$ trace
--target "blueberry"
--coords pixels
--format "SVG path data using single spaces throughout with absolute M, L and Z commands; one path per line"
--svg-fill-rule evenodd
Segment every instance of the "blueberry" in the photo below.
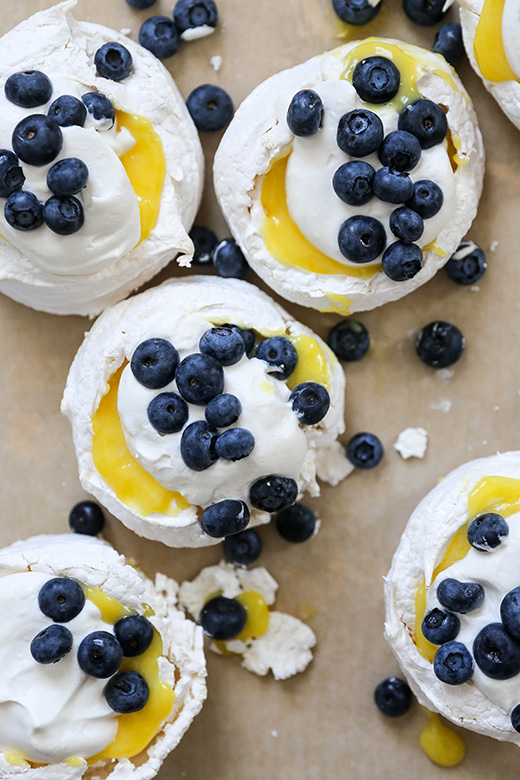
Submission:
M 298 354 L 296 349 L 292 343 L 286 338 L 281 336 L 277 336 L 267 338 L 258 345 L 255 357 L 264 361 L 277 370 L 270 372 L 276 379 L 283 380 L 288 378 L 295 370 L 298 360 Z
M 145 618 L 139 615 L 130 615 L 117 621 L 114 626 L 114 633 L 116 638 L 121 646 L 123 653 L 125 657 L 135 657 L 145 652 L 149 647 L 153 639 L 154 631 L 152 624 Z
M 133 376 L 142 385 L 150 389 L 159 389 L 170 383 L 174 378 L 180 360 L 178 352 L 170 342 L 161 338 L 151 338 L 140 343 L 133 353 L 130 365 Z
M 370 336 L 368 331 L 364 325 L 358 321 L 350 318 L 341 321 L 332 328 L 329 334 L 327 341 L 328 345 L 339 360 L 348 362 L 360 360 L 367 354 L 370 344 Z
M 352 78 L 352 83 L 360 98 L 364 101 L 377 104 L 387 103 L 398 93 L 401 79 L 399 70 L 390 59 L 380 56 L 372 56 L 362 60 L 355 66 Z
M 188 110 L 197 129 L 203 132 L 209 132 L 221 130 L 229 123 L 232 117 L 234 109 L 232 101 L 228 93 L 220 87 L 210 84 L 203 84 L 192 91 L 187 98 L 186 103 Z
M 232 428 L 219 435 L 215 447 L 217 455 L 225 460 L 232 461 L 237 461 L 249 456 L 254 449 L 255 441 L 253 434 L 248 429 L 238 428 Z
M 445 5 L 445 0 L 403 0 L 403 10 L 410 20 L 417 24 L 424 26 L 429 26 L 437 24 L 445 16 L 446 12 L 444 9 Z
M 307 137 L 316 134 L 322 124 L 323 114 L 323 104 L 319 95 L 314 91 L 310 89 L 304 89 L 295 94 L 290 103 L 287 114 L 287 123 L 289 128 L 294 135 L 302 137 Z
M 43 217 L 46 224 L 52 231 L 60 235 L 71 235 L 80 230 L 84 223 L 84 211 L 81 202 L 75 197 L 65 197 L 51 196 L 45 203 L 43 207 Z
M 298 487 L 296 481 L 292 478 L 276 475 L 270 475 L 256 480 L 251 486 L 249 495 L 252 506 L 256 509 L 271 513 L 279 512 L 295 503 L 298 493 Z
M 310 508 L 302 504 L 294 504 L 278 514 L 276 518 L 276 527 L 278 532 L 282 538 L 289 542 L 296 543 L 301 543 L 311 538 L 315 532 L 316 524 L 316 517 Z
M 459 642 L 453 641 L 444 644 L 438 649 L 435 655 L 433 663 L 433 670 L 438 679 L 447 684 L 452 685 L 459 685 L 468 681 L 473 676 L 473 660 L 471 655 L 465 645 Z
M 223 596 L 218 596 L 206 602 L 199 616 L 198 621 L 203 629 L 204 633 L 213 639 L 219 641 L 226 641 L 237 637 L 241 632 L 245 626 L 247 619 L 247 613 L 245 607 L 235 599 L 230 599 Z
M 465 614 L 479 608 L 482 604 L 485 596 L 484 589 L 480 584 L 473 582 L 462 582 L 452 578 L 446 578 L 437 586 L 437 598 L 443 607 L 454 612 Z
M 103 512 L 100 506 L 96 502 L 85 500 L 74 505 L 70 512 L 68 521 L 70 529 L 75 533 L 86 535 L 95 536 L 101 533 L 105 522 Z
M 234 499 L 226 499 L 208 506 L 202 513 L 200 521 L 203 531 L 209 536 L 213 538 L 221 538 L 235 534 L 243 531 L 249 523 L 250 517 L 250 513 L 246 503 L 240 500 Z
M 132 7 L 138 9 L 145 9 L 151 7 L 157 0 L 125 0 Z
M 4 86 L 5 95 L 8 101 L 18 106 L 25 108 L 34 108 L 43 105 L 49 101 L 52 95 L 53 89 L 52 84 L 48 77 L 42 72 L 35 70 L 29 70 L 13 74 L 8 78 Z
M 47 113 L 51 118 L 55 120 L 60 127 L 65 127 L 74 125 L 83 127 L 86 121 L 87 111 L 83 102 L 77 98 L 71 95 L 61 95 L 50 106 Z
M 418 213 L 423 219 L 427 219 L 436 215 L 442 207 L 444 199 L 443 193 L 441 189 L 437 184 L 430 180 L 420 180 L 414 183 L 413 194 L 407 203 L 407 206 Z
M 245 348 L 245 353 L 247 354 L 251 352 L 255 345 L 255 334 L 253 330 L 249 329 L 245 329 L 241 328 L 236 325 L 227 323 L 223 327 L 230 328 L 240 334 L 244 342 Z
M 424 231 L 424 223 L 422 218 L 418 213 L 407 207 L 403 206 L 396 209 L 391 213 L 389 221 L 390 231 L 399 239 L 405 243 L 411 243 L 420 239 Z
M 246 260 L 241 250 L 236 241 L 232 238 L 226 238 L 218 243 L 213 253 L 213 262 L 220 276 L 227 278 L 236 278 L 241 279 L 245 277 L 249 268 Z
M 434 608 L 426 614 L 422 622 L 421 630 L 424 636 L 429 642 L 439 645 L 454 640 L 460 632 L 460 621 L 458 617 L 450 612 L 446 612 L 438 608 Z
M 508 633 L 502 623 L 489 623 L 477 635 L 473 644 L 473 652 L 477 665 L 486 676 L 499 680 L 509 679 L 517 675 L 520 671 L 520 642 Z
M 217 360 L 209 355 L 195 353 L 185 357 L 177 369 L 176 378 L 178 390 L 185 400 L 192 404 L 204 405 L 222 392 L 224 387 L 224 374 L 222 366 Z
M 104 44 L 96 51 L 94 59 L 98 76 L 116 81 L 120 81 L 128 77 L 133 67 L 133 62 L 131 54 L 126 47 L 116 42 L 109 42 Z
M 442 142 L 446 136 L 448 129 L 448 125 L 446 115 L 441 107 L 432 101 L 424 98 L 421 98 L 407 105 L 399 115 L 398 124 L 398 129 L 409 132 L 417 138 L 422 148 L 427 149 L 432 147 Z
M 93 677 L 101 679 L 111 677 L 119 668 L 123 659 L 123 650 L 114 635 L 105 631 L 96 631 L 87 635 L 81 642 L 78 649 L 77 657 L 79 666 L 84 672 Z
M 373 187 L 374 193 L 380 200 L 396 204 L 405 202 L 411 198 L 414 192 L 414 185 L 408 174 L 393 170 L 385 166 L 376 171 L 373 182 Z
M 373 167 L 365 162 L 356 160 L 345 163 L 335 172 L 333 179 L 333 187 L 335 192 L 341 200 L 350 205 L 357 206 L 363 205 L 370 201 L 374 194 L 372 186 L 375 172 Z
M 228 561 L 237 565 L 247 566 L 253 563 L 259 558 L 262 549 L 262 545 L 260 537 L 255 529 L 247 529 L 236 534 L 226 537 L 223 543 L 223 551 Z
M 203 471 L 213 464 L 218 458 L 215 448 L 218 432 L 215 428 L 204 421 L 197 421 L 187 426 L 182 434 L 180 446 L 181 455 L 184 462 L 189 468 L 195 471 Z
M 175 23 L 181 34 L 187 30 L 205 26 L 216 28 L 218 21 L 218 10 L 214 0 L 177 0 L 173 10 L 173 16 Z
M 73 636 L 69 629 L 64 626 L 56 624 L 52 624 L 38 633 L 31 642 L 30 647 L 31 654 L 35 661 L 41 664 L 49 664 L 57 662 L 70 652 L 73 642 Z
M 374 694 L 375 703 L 381 712 L 388 717 L 400 717 L 407 713 L 411 706 L 412 702 L 412 693 L 410 688 L 406 682 L 399 678 L 391 677 L 382 681 L 376 688 Z
M 384 130 L 382 122 L 378 115 L 371 111 L 360 109 L 355 109 L 343 115 L 339 121 L 337 135 L 337 144 L 342 151 L 354 157 L 364 157 L 378 150 L 384 138 Z
M 14 129 L 12 136 L 12 142 L 13 150 L 23 162 L 36 166 L 42 166 L 51 163 L 61 151 L 63 140 L 62 132 L 58 124 L 51 118 L 42 114 L 33 114 L 21 120 Z
M 513 727 L 516 731 L 520 732 L 520 705 L 518 705 L 511 711 L 511 722 Z
M 421 146 L 417 138 L 410 133 L 403 130 L 398 130 L 388 134 L 384 139 L 378 151 L 378 155 L 381 163 L 395 171 L 404 172 L 409 172 L 417 165 L 421 157 Z
M 142 710 L 145 706 L 149 697 L 149 687 L 144 677 L 139 673 L 135 671 L 123 671 L 117 673 L 110 679 L 105 688 L 104 693 L 105 698 L 108 704 L 113 711 L 124 714 L 136 712 Z
M 364 25 L 371 21 L 377 15 L 381 8 L 382 4 L 373 5 L 367 0 L 332 0 L 333 7 L 335 12 L 340 19 L 348 24 L 357 25 Z
M 382 265 L 384 273 L 391 279 L 397 282 L 406 281 L 417 275 L 421 269 L 423 264 L 423 254 L 421 249 L 415 244 L 406 244 L 400 241 L 392 243 L 386 250 L 382 259 Z
M 52 192 L 58 196 L 70 196 L 75 195 L 81 191 L 86 185 L 89 173 L 88 168 L 84 162 L 77 158 L 65 158 L 54 164 L 47 173 L 47 185 Z
M 350 261 L 356 263 L 367 263 L 373 261 L 384 251 L 386 243 L 386 232 L 381 222 L 373 217 L 359 215 L 348 218 L 341 226 L 338 236 L 338 245 L 342 254 Z
M 170 18 L 160 15 L 156 15 L 145 20 L 141 26 L 138 38 L 139 42 L 142 46 L 150 51 L 159 59 L 165 59 L 172 56 L 178 51 L 181 41 L 180 35 L 176 25 Z
M 314 425 L 321 421 L 327 413 L 330 405 L 330 397 L 328 392 L 325 387 L 320 384 L 313 382 L 305 382 L 295 387 L 289 398 L 293 410 L 301 424 L 306 425 Z
M 245 345 L 242 336 L 231 328 L 226 326 L 219 326 L 206 331 L 201 338 L 199 342 L 199 348 L 202 353 L 207 354 L 216 359 L 222 366 L 229 366 L 238 363 L 244 355 L 245 351 Z
M 188 405 L 181 396 L 173 392 L 163 392 L 153 398 L 148 406 L 147 413 L 148 419 L 152 426 L 156 430 L 161 434 L 169 434 L 179 432 L 187 422 L 189 415 Z
M 346 454 L 348 459 L 355 467 L 363 469 L 371 469 L 378 465 L 383 457 L 384 451 L 382 444 L 378 437 L 370 433 L 363 432 L 352 437 L 348 443 L 346 449 Z
M 74 618 L 82 611 L 85 601 L 85 595 L 80 585 L 74 580 L 63 577 L 58 577 L 47 581 L 40 589 L 38 595 L 38 601 L 39 607 L 43 614 L 50 618 L 55 622 L 63 623 L 68 622 Z
M 22 191 L 11 194 L 4 205 L 4 215 L 7 222 L 13 228 L 21 231 L 32 230 L 40 227 L 43 223 L 43 204 L 36 197 L 33 193 L 26 191 Z
M 499 546 L 504 538 L 508 536 L 509 532 L 509 527 L 506 521 L 501 515 L 494 513 L 487 513 L 479 516 L 470 524 L 467 535 L 468 541 L 472 547 L 480 551 L 488 552 Z
M 115 122 L 115 110 L 110 100 L 104 95 L 98 92 L 88 92 L 81 97 L 88 113 L 94 122 L 99 125 L 99 130 L 110 130 L 113 126 Z
M 487 267 L 485 255 L 482 249 L 470 241 L 465 241 L 460 244 L 457 250 L 450 258 L 444 268 L 447 275 L 452 281 L 462 285 L 472 285 L 479 281 L 483 275 Z
M 433 51 L 444 56 L 449 64 L 456 66 L 464 56 L 465 52 L 462 36 L 462 29 L 460 24 L 451 22 L 444 25 L 438 30 L 433 47 Z
M 441 321 L 435 321 L 425 326 L 419 333 L 415 347 L 418 356 L 425 364 L 435 368 L 445 368 L 456 362 L 462 356 L 465 346 L 465 340 L 460 330 L 454 325 Z
M 6 198 L 10 195 L 20 190 L 25 181 L 25 177 L 16 155 L 9 150 L 4 149 L 0 149 L 0 197 Z
M 218 241 L 217 237 L 213 231 L 207 228 L 200 226 L 193 226 L 189 234 L 193 242 L 194 246 L 193 265 L 205 265 L 211 263 L 213 252 L 217 245 Z
M 517 639 L 520 639 L 520 587 L 516 587 L 505 595 L 500 606 L 500 614 L 502 622 L 507 632 Z
M 208 423 L 217 428 L 222 428 L 230 426 L 237 421 L 242 411 L 242 405 L 239 399 L 235 396 L 231 394 L 222 394 L 217 396 L 208 403 L 205 410 L 205 416 Z

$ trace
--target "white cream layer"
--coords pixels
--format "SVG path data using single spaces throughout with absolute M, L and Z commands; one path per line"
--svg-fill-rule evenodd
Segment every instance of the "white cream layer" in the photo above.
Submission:
M 520 49 L 519 45 L 520 37 L 520 9 L 518 0 L 505 0 L 502 19 L 502 39 L 508 62 L 518 78 L 520 78 Z

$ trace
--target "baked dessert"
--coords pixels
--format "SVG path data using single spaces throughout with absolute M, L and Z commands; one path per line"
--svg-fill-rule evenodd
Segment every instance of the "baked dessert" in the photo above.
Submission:
M 0 551 L 0 580 L 2 620 L 2 692 L 0 698 L 0 773 L 2 777 L 53 778 L 135 778 L 151 780 L 201 708 L 206 695 L 205 668 L 201 629 L 187 619 L 176 605 L 177 583 L 158 573 L 155 582 L 146 578 L 106 543 L 91 537 L 71 535 L 43 535 L 20 541 Z
M 269 520 L 270 514 L 294 503 L 303 490 L 318 495 L 317 475 L 335 484 L 352 470 L 336 438 L 344 429 L 344 374 L 335 356 L 322 340 L 288 314 L 261 291 L 243 281 L 194 276 L 169 281 L 105 311 L 87 335 L 71 366 L 61 408 L 71 421 L 82 486 L 137 534 L 176 547 L 214 544 L 230 534 Z
M 256 88 L 237 111 L 216 153 L 214 168 L 216 194 L 224 214 L 250 265 L 268 285 L 288 300 L 323 311 L 346 314 L 375 307 L 400 298 L 431 278 L 455 250 L 475 217 L 482 185 L 484 155 L 478 124 L 469 97 L 452 67 L 439 55 L 396 40 L 371 38 L 355 41 L 275 75 Z
M 188 234 L 199 204 L 202 187 L 203 159 L 197 132 L 170 74 L 152 54 L 123 35 L 97 24 L 76 21 L 71 14 L 76 0 L 69 0 L 32 16 L 4 36 L 0 48 L 0 235 L 0 291 L 28 306 L 53 313 L 96 315 L 110 304 L 124 298 L 180 254 L 179 264 L 189 265 L 194 248 Z

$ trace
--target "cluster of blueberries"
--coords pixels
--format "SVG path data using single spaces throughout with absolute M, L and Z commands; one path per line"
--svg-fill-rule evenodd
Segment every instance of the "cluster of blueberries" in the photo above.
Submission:
M 185 464 L 194 471 L 204 471 L 221 458 L 230 461 L 238 461 L 250 455 L 255 445 L 254 436 L 248 429 L 233 426 L 239 419 L 242 409 L 241 401 L 235 396 L 224 392 L 224 367 L 236 364 L 246 355 L 267 362 L 273 377 L 285 381 L 297 367 L 298 353 L 289 339 L 279 336 L 267 338 L 257 344 L 254 332 L 233 324 L 208 329 L 199 340 L 199 351 L 189 355 L 182 360 L 172 343 L 163 338 L 150 338 L 138 345 L 131 359 L 131 370 L 137 382 L 150 389 L 162 389 L 175 379 L 178 392 L 161 392 L 150 401 L 147 414 L 150 423 L 162 436 L 183 431 L 180 442 L 180 453 Z M 294 479 L 280 475 L 268 475 L 255 481 L 250 488 L 249 498 L 252 506 L 265 512 L 278 512 L 296 502 L 298 488 Z M 209 535 L 218 538 L 242 531 L 247 526 L 250 516 L 247 504 L 242 500 L 226 499 L 204 509 L 201 519 L 202 528 Z M 297 386 L 290 395 L 289 402 L 300 423 L 306 425 L 313 425 L 321 421 L 327 412 L 330 404 L 329 394 L 323 386 L 314 382 L 306 382 Z M 188 424 L 190 404 L 205 406 L 205 419 Z
M 104 695 L 109 706 L 117 713 L 131 713 L 143 709 L 149 699 L 149 687 L 144 677 L 136 671 L 118 671 L 124 658 L 135 657 L 145 652 L 152 642 L 154 631 L 152 624 L 143 616 L 131 615 L 116 621 L 113 634 L 106 631 L 96 631 L 89 634 L 81 641 L 77 650 L 77 660 L 80 667 L 86 674 L 99 679 L 110 678 L 104 690 Z M 43 614 L 52 619 L 53 623 L 38 633 L 31 642 L 30 651 L 35 661 L 41 664 L 57 663 L 71 651 L 73 643 L 73 634 L 64 624 L 75 618 L 84 609 L 85 597 L 82 587 L 74 580 L 62 576 L 46 581 L 38 593 L 38 605 Z
M 397 239 L 387 247 L 386 231 L 382 223 L 374 217 L 358 215 L 348 218 L 339 228 L 338 243 L 340 251 L 349 261 L 359 264 L 372 262 L 383 253 L 382 264 L 385 274 L 395 282 L 410 280 L 421 270 L 423 261 L 422 251 L 416 243 L 424 233 L 424 220 L 434 217 L 442 207 L 444 198 L 442 189 L 430 179 L 422 179 L 414 183 L 408 174 L 418 165 L 423 151 L 443 142 L 448 131 L 446 115 L 439 105 L 422 97 L 406 105 L 399 115 L 398 129 L 385 136 L 382 122 L 377 114 L 367 109 L 355 109 L 343 115 L 338 123 L 337 142 L 340 149 L 355 159 L 342 164 L 333 176 L 333 187 L 338 197 L 350 206 L 361 207 L 375 197 L 398 206 L 391 214 L 389 222 L 390 230 Z M 399 90 L 401 82 L 400 71 L 389 58 L 374 56 L 361 60 L 354 69 L 352 83 L 361 100 L 373 104 L 383 104 L 393 99 Z M 322 124 L 324 107 L 320 97 L 314 90 L 304 89 L 295 94 L 290 104 L 287 115 L 288 126 L 296 136 L 307 137 L 317 133 Z M 359 159 L 377 152 L 382 167 L 376 170 L 367 162 Z

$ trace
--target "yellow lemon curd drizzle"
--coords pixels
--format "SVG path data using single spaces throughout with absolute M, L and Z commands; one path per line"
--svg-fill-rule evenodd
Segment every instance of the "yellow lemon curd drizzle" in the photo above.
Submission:
M 303 334 L 295 336 L 287 336 L 296 349 L 298 354 L 298 361 L 295 370 L 286 381 L 287 386 L 292 390 L 301 383 L 312 381 L 322 385 L 328 390 L 330 390 L 332 371 L 330 363 L 316 339 L 310 336 Z
M 32 766 L 29 762 L 19 755 L 14 752 L 4 752 L 3 757 L 6 763 L 12 766 L 27 767 Z
M 420 738 L 420 745 L 423 751 L 432 762 L 444 767 L 452 767 L 461 763 L 465 756 L 466 752 L 465 744 L 459 735 L 445 724 L 439 715 L 428 711 L 426 708 L 421 708 L 428 719 L 428 723 L 421 733 Z
M 510 65 L 504 48 L 502 30 L 502 22 L 505 0 L 485 0 L 475 34 L 474 43 L 474 54 L 480 71 L 484 78 L 492 82 L 520 81 Z
M 166 163 L 162 143 L 158 134 L 154 131 L 152 123 L 145 117 L 131 114 L 115 109 L 117 129 L 126 128 L 134 138 L 135 144 L 131 149 L 120 157 L 137 199 L 140 213 L 141 231 L 139 244 L 145 240 L 155 227 L 159 213 L 161 196 L 166 170 Z
M 180 493 L 168 490 L 158 483 L 134 458 L 127 447 L 117 409 L 117 396 L 123 365 L 109 380 L 107 393 L 103 396 L 92 420 L 94 434 L 92 452 L 95 466 L 100 475 L 114 491 L 118 499 L 134 511 L 143 516 L 147 516 L 153 512 L 174 517 L 184 510 L 190 507 L 189 503 Z
M 324 295 L 329 299 L 330 303 L 325 307 L 319 309 L 320 312 L 325 313 L 336 313 L 345 316 L 349 316 L 353 301 L 347 297 L 329 292 L 325 292 Z
M 264 598 L 262 595 L 254 591 L 244 591 L 234 598 L 245 607 L 247 615 L 246 623 L 242 631 L 233 641 L 240 641 L 244 643 L 253 638 L 257 638 L 265 635 L 269 626 L 269 610 Z M 227 657 L 237 655 L 237 653 L 229 651 L 226 641 L 216 641 L 215 643 L 221 654 Z M 209 600 L 222 592 L 214 593 L 205 601 Z

